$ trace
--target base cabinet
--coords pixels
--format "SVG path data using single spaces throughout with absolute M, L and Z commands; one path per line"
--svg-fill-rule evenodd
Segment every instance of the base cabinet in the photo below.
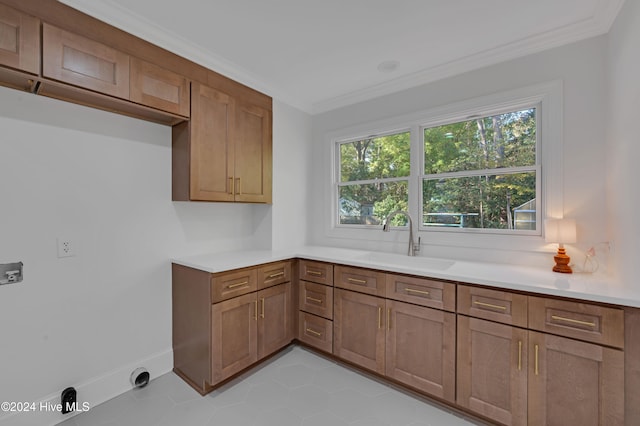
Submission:
M 455 398 L 455 315 L 451 313 L 336 288 L 334 320 L 334 354 L 339 357 L 365 368 L 387 376 L 433 396 L 453 402 Z
M 220 383 L 291 343 L 293 334 L 290 262 L 276 262 L 266 265 L 214 274 L 174 264 L 172 268 L 173 282 L 172 294 L 174 371 L 199 392 L 204 394 L 211 391 Z
M 506 425 L 527 425 L 527 331 L 512 326 L 459 315 L 457 332 L 458 346 L 457 381 L 457 404 L 481 415 Z
M 481 415 L 506 425 L 624 425 L 624 355 L 623 351 L 559 336 L 521 329 L 512 326 L 464 316 L 458 316 L 458 389 L 457 404 Z

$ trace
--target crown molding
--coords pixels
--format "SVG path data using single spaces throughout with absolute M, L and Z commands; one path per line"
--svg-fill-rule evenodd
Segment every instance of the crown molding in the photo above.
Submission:
M 380 84 L 314 103 L 312 114 L 319 114 L 419 86 L 474 70 L 572 43 L 585 39 L 608 33 L 625 1 L 621 0 L 610 1 L 600 0 L 596 6 L 592 15 L 588 18 L 568 26 L 558 28 L 510 43 L 470 55 L 411 74 L 400 77 Z
M 106 23 L 198 64 L 270 96 L 289 105 L 308 113 L 312 112 L 312 104 L 289 94 L 265 81 L 250 71 L 191 41 L 152 22 L 143 16 L 134 13 L 111 0 L 56 0 Z
M 480 52 L 376 85 L 335 97 L 315 102 L 303 99 L 281 88 L 276 87 L 250 71 L 206 49 L 198 44 L 155 24 L 139 14 L 135 14 L 111 0 L 58 0 L 58 1 L 165 49 L 271 96 L 287 104 L 310 114 L 318 114 L 373 99 L 382 96 L 419 86 L 474 70 L 568 44 L 592 37 L 608 33 L 623 5 L 625 0 L 599 0 L 592 15 L 588 18 L 568 26 L 562 27 Z

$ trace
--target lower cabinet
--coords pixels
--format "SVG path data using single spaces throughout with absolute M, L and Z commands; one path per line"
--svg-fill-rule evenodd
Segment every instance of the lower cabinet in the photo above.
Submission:
M 291 343 L 292 333 L 290 316 L 291 290 L 291 283 L 285 283 L 212 305 L 212 343 L 212 371 L 213 383 L 219 382 L 234 375 L 264 357 Z
M 624 425 L 624 351 L 554 335 L 526 330 L 512 326 L 464 316 L 458 316 L 458 359 L 457 404 L 481 415 L 507 425 Z
M 451 401 L 455 399 L 455 315 L 451 313 L 336 288 L 334 298 L 335 303 L 334 318 L 334 354 L 339 357 L 362 367 L 387 376 L 436 397 Z

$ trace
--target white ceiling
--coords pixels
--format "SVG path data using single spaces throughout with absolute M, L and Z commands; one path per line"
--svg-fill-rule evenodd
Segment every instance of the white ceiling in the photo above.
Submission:
M 419 85 L 452 75 L 608 32 L 624 0 L 239 0 L 58 0 L 64 3 L 308 112 L 317 113 Z M 393 72 L 382 72 L 377 69 L 383 61 L 396 61 L 400 64 Z

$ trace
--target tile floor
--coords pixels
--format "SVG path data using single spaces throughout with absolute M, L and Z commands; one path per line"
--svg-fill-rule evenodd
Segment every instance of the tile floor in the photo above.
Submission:
M 294 345 L 274 358 L 206 396 L 202 397 L 172 372 L 151 381 L 147 387 L 129 391 L 88 411 L 63 422 L 62 426 L 283 426 L 456 426 L 479 424 L 427 403 Z

